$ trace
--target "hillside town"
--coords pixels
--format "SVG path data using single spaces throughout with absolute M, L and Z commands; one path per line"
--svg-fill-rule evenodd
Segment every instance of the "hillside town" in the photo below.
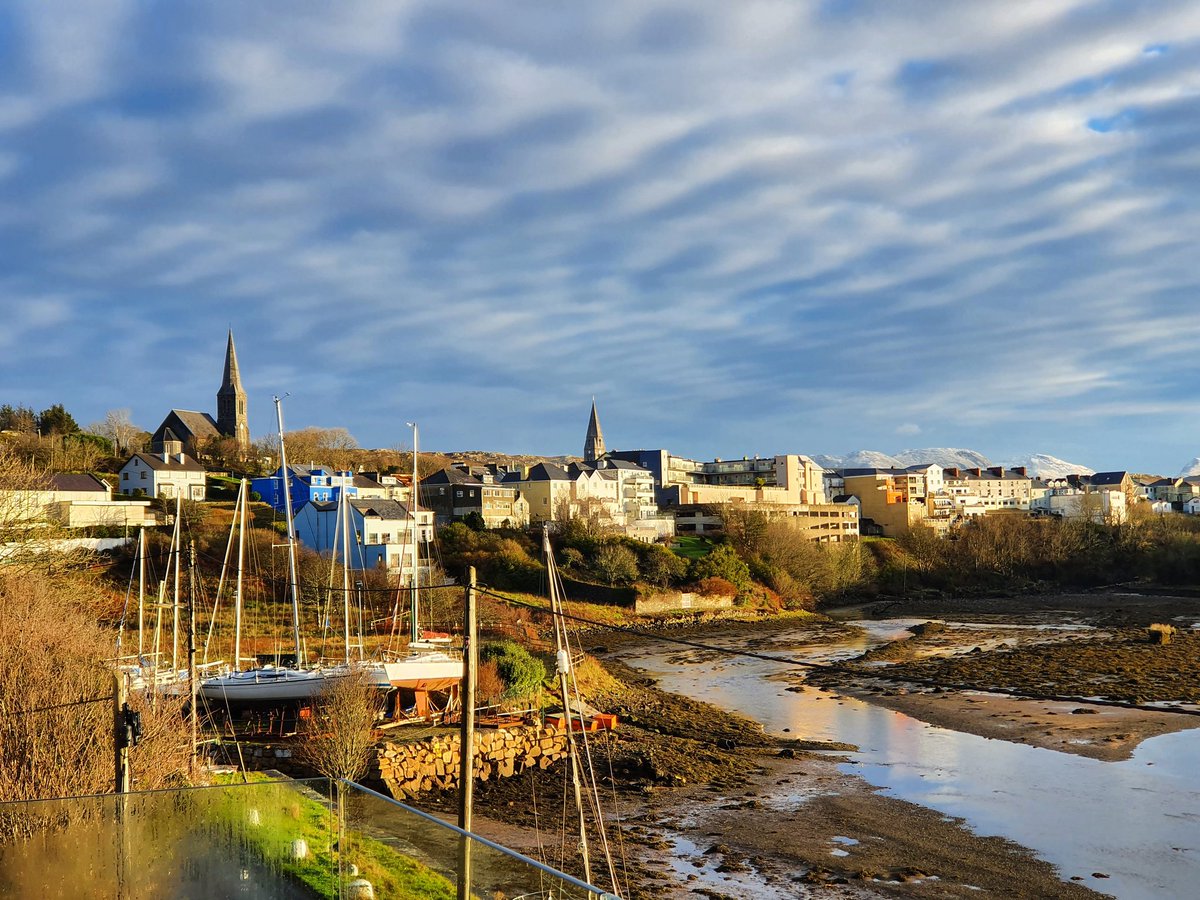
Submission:
M 130 426 L 108 438 L 117 463 L 112 472 L 48 467 L 45 483 L 6 493 L 9 514 L 31 525 L 40 521 L 71 529 L 127 529 L 156 524 L 162 501 L 209 499 L 212 480 L 248 475 L 254 495 L 282 514 L 288 484 L 300 542 L 316 552 L 329 553 L 331 525 L 343 497 L 348 501 L 360 550 L 355 563 L 409 578 L 411 534 L 427 541 L 433 529 L 455 522 L 473 522 L 484 528 L 526 529 L 583 518 L 606 531 L 647 543 L 669 543 L 678 535 L 720 535 L 725 511 L 752 512 L 787 524 L 813 543 L 840 543 L 864 537 L 896 538 L 924 527 L 943 537 L 981 516 L 1054 517 L 1120 524 L 1135 516 L 1200 515 L 1200 475 L 1166 477 L 1122 471 L 1032 472 L 1025 466 L 953 466 L 932 458 L 899 466 L 822 465 L 803 453 L 697 460 L 676 456 L 667 449 L 609 450 L 594 400 L 580 456 L 518 462 L 436 455 L 446 465 L 420 475 L 414 503 L 413 472 L 394 464 L 386 471 L 339 467 L 322 458 L 290 463 L 285 474 L 276 457 L 251 445 L 247 401 L 233 336 L 230 330 L 215 414 L 173 407 L 149 435 Z M 10 415 L 3 435 L 11 445 L 27 435 L 38 417 Z M 64 444 L 79 436 L 56 431 L 50 436 Z M 106 429 L 98 425 L 85 437 L 103 441 Z

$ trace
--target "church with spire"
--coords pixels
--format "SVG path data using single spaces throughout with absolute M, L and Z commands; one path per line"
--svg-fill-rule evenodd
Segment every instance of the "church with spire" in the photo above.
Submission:
M 209 413 L 182 409 L 172 409 L 150 438 L 151 453 L 177 455 L 213 439 L 232 438 L 240 450 L 248 450 L 250 446 L 247 403 L 247 395 L 242 385 L 233 335 L 230 328 L 228 335 L 222 382 L 216 395 L 217 413 L 215 420 Z
M 250 442 L 247 413 L 247 396 L 241 382 L 232 330 L 229 330 L 222 385 L 217 394 L 217 429 L 222 435 L 235 439 L 240 449 L 248 449 Z
M 592 406 L 586 434 L 583 452 L 583 459 L 585 463 L 594 464 L 605 456 L 606 450 L 603 435 L 599 421 L 595 399 L 593 398 Z

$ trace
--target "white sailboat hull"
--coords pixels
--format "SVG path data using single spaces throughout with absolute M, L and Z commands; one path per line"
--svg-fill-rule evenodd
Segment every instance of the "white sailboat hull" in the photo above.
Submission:
M 381 687 L 402 688 L 417 690 L 444 690 L 460 683 L 463 676 L 464 661 L 447 653 L 437 651 L 428 653 L 417 653 L 399 660 L 381 662 L 370 665 L 371 681 Z
M 269 667 L 227 674 L 206 679 L 199 685 L 199 693 L 206 699 L 217 702 L 258 701 L 295 701 L 311 699 L 324 691 L 334 679 L 344 677 L 350 673 L 344 668 L 332 669 L 301 670 L 283 667 Z

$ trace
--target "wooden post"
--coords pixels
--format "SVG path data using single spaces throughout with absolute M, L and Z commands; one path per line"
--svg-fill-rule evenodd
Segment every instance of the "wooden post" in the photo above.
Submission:
M 459 785 L 460 789 L 459 827 L 466 831 L 471 831 L 473 810 L 474 728 L 477 657 L 476 576 L 475 567 L 469 567 L 467 585 L 464 598 L 464 644 L 463 653 L 464 667 L 460 693 L 461 712 Z M 463 835 L 460 846 L 460 860 L 457 885 L 459 900 L 470 898 L 471 874 L 471 839 Z
M 130 788 L 129 745 L 125 718 L 126 692 L 126 682 L 124 673 L 118 669 L 114 674 L 113 717 L 114 729 L 115 794 L 127 793 Z

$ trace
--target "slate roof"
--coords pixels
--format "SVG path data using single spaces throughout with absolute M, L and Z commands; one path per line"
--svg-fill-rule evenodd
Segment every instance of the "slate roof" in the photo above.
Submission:
M 567 471 L 561 467 L 550 463 L 539 463 L 531 468 L 527 478 L 521 480 L 532 481 L 560 481 L 571 480 Z
M 990 481 L 1031 480 L 1028 475 L 1015 472 L 1007 469 L 1003 470 L 1003 474 L 999 475 L 986 469 L 982 469 L 979 475 L 974 474 L 974 472 L 965 470 L 963 472 L 964 477 L 969 480 Z
M 204 471 L 204 467 L 196 460 L 186 454 L 181 454 L 183 461 L 179 462 L 175 455 L 170 455 L 166 461 L 159 455 L 144 453 L 135 453 L 126 464 L 127 465 L 135 458 L 140 459 L 149 468 L 156 471 Z
M 208 413 L 189 410 L 172 409 L 170 413 L 175 415 L 188 430 L 191 437 L 197 437 L 204 438 L 221 436 L 215 421 Z M 184 441 L 189 436 L 183 436 Z
M 421 480 L 421 484 L 453 484 L 482 485 L 483 483 L 480 479 L 459 469 L 452 467 L 448 467 Z
M 83 492 L 87 491 L 101 493 L 109 492 L 109 486 L 101 480 L 90 474 L 57 473 L 50 476 L 50 483 L 54 490 L 66 492 Z
M 1090 483 L 1094 486 L 1119 485 L 1124 479 L 1128 473 L 1124 471 L 1118 471 L 1114 472 L 1102 472 L 1096 473 L 1090 477 Z
M 411 516 L 408 505 L 395 500 L 383 499 L 368 499 L 348 498 L 347 503 L 364 516 L 373 516 L 387 520 L 409 520 Z
M 636 471 L 649 471 L 642 466 L 632 461 L 621 459 L 617 459 L 610 456 L 606 456 L 604 462 L 606 468 L 621 469 Z

